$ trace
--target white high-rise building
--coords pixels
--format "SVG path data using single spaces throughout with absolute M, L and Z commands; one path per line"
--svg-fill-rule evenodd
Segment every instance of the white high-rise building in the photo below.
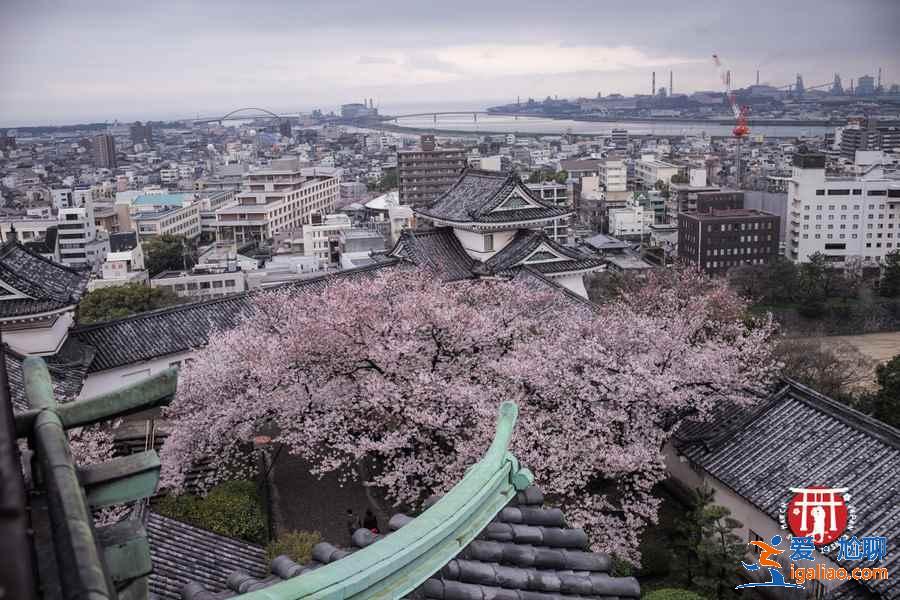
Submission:
M 247 172 L 244 188 L 237 196 L 233 204 L 216 210 L 216 223 L 217 239 L 242 243 L 252 240 L 266 240 L 279 234 L 299 229 L 302 225 L 310 223 L 311 215 L 332 212 L 340 193 L 340 170 L 324 168 L 301 168 L 297 158 L 273 160 L 269 168 Z
M 618 157 L 609 157 L 600 162 L 600 169 L 599 171 L 600 183 L 607 192 L 623 192 L 627 190 L 627 168 L 623 159 Z
M 812 154 L 795 154 L 793 161 L 793 170 L 788 186 L 788 199 L 787 256 L 797 262 L 807 262 L 812 254 L 823 253 L 831 262 L 842 263 L 855 256 L 869 263 L 881 261 L 884 255 L 900 248 L 900 179 L 887 177 L 882 166 L 883 156 L 881 151 L 856 152 L 854 175 L 846 177 L 826 177 L 824 155 Z

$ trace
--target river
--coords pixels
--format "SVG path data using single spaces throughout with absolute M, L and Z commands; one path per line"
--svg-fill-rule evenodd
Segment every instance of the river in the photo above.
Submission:
M 610 122 L 592 122 L 534 117 L 521 117 L 490 115 L 478 115 L 476 119 L 469 115 L 438 115 L 436 122 L 432 116 L 403 118 L 396 121 L 396 125 L 407 128 L 474 133 L 478 134 L 499 133 L 546 134 L 550 135 L 568 133 L 594 135 L 607 135 L 614 129 L 626 129 L 630 135 L 675 136 L 684 135 L 703 136 L 730 136 L 732 127 L 727 125 L 672 121 L 658 122 L 636 122 L 632 121 Z M 834 130 L 832 127 L 816 125 L 754 125 L 750 123 L 752 135 L 762 135 L 768 138 L 790 138 L 823 135 Z

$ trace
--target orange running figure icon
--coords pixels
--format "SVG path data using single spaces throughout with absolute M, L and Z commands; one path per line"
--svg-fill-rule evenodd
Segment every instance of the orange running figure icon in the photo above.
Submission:
M 758 571 L 764 567 L 769 571 L 770 581 L 764 582 L 753 581 L 749 583 L 738 585 L 735 589 L 751 588 L 758 587 L 773 587 L 796 588 L 802 589 L 801 585 L 786 582 L 781 571 L 782 565 L 770 557 L 780 554 L 785 551 L 777 548 L 781 543 L 783 538 L 779 535 L 774 535 L 771 539 L 771 544 L 760 540 L 755 540 L 748 543 L 757 547 L 761 552 L 758 564 L 749 564 L 741 562 L 742 566 L 749 572 L 754 572 Z
M 780 550 L 761 540 L 755 540 L 750 542 L 750 544 L 758 547 L 761 551 L 758 566 L 765 567 L 770 567 L 781 568 L 781 565 L 777 562 L 769 558 L 770 557 L 784 552 L 784 550 Z

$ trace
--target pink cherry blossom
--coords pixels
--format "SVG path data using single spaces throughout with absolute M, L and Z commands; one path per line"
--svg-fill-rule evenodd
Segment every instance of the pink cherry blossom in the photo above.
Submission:
M 535 473 L 538 484 L 566 511 L 571 524 L 585 527 L 598 549 L 638 563 L 637 545 L 643 528 L 656 521 L 659 502 L 651 490 L 666 477 L 662 448 L 685 418 L 707 419 L 716 408 L 752 404 L 777 371 L 771 351 L 772 320 L 747 320 L 742 302 L 724 284 L 687 269 L 651 275 L 606 305 L 592 306 L 578 303 L 549 287 L 531 284 L 522 278 L 441 283 L 422 270 L 394 270 L 376 276 L 331 282 L 323 292 L 275 291 L 256 296 L 253 315 L 231 330 L 216 332 L 181 374 L 177 398 L 167 412 L 173 426 L 162 452 L 165 484 L 179 490 L 192 466 L 205 461 L 212 469 L 207 486 L 225 478 L 252 476 L 257 461 L 248 458 L 254 436 L 264 433 L 311 463 L 318 474 L 335 471 L 352 478 L 365 460 L 370 484 L 382 488 L 397 504 L 416 505 L 432 493 L 448 490 L 490 445 L 498 403 L 511 398 L 520 404 L 520 417 L 511 451 Z

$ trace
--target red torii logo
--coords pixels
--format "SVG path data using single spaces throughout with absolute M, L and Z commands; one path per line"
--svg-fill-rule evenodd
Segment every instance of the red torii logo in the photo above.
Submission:
M 838 539 L 847 527 L 848 509 L 843 494 L 847 492 L 849 488 L 789 488 L 795 494 L 787 506 L 787 524 L 796 537 L 812 537 L 815 546 L 824 546 Z

